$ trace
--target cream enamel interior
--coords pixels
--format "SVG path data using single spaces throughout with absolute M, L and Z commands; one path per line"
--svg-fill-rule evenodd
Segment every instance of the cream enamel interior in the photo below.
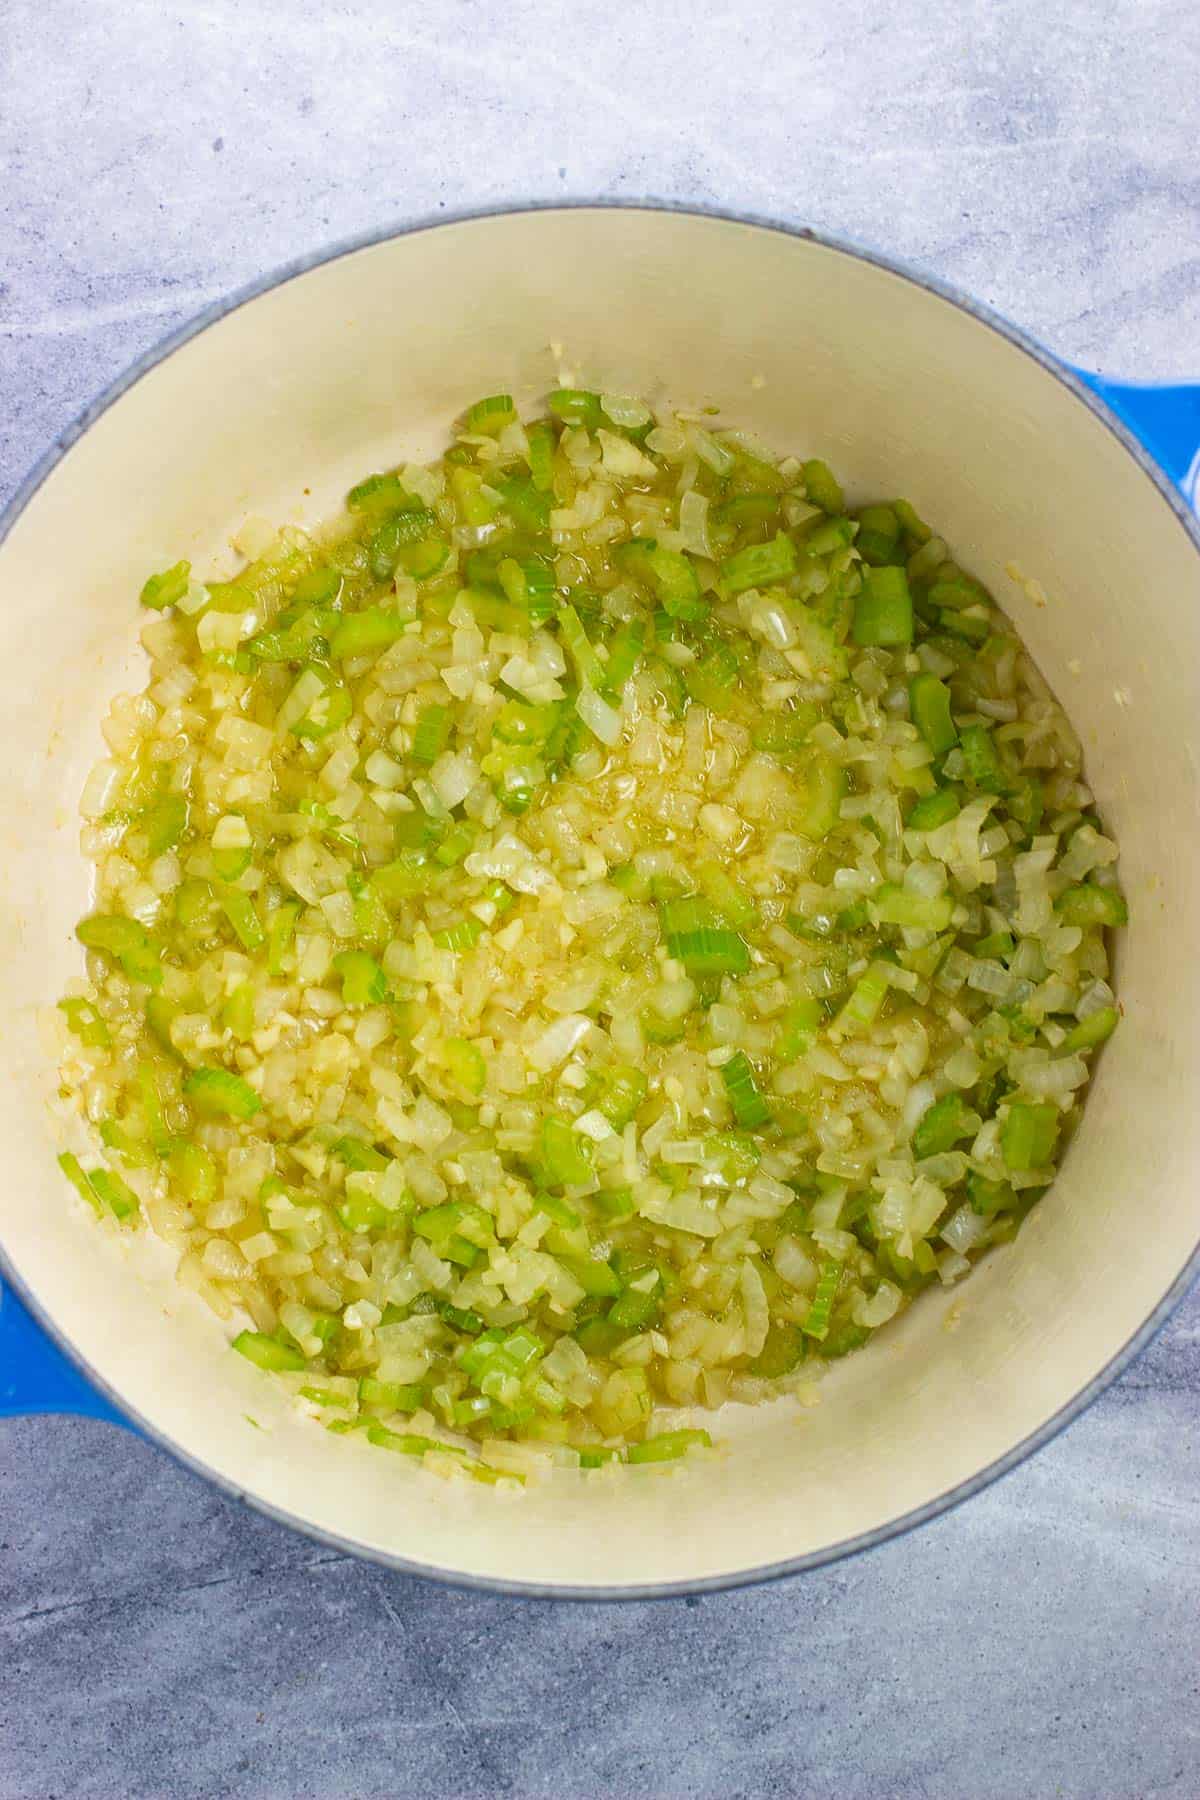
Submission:
M 1090 1383 L 1152 1312 L 1196 1248 L 1200 1026 L 1197 721 L 1200 717 L 1200 557 L 1161 492 L 1102 422 L 1023 350 L 929 290 L 839 250 L 732 221 L 640 210 L 513 214 L 444 226 L 347 254 L 254 299 L 193 338 L 133 385 L 70 450 L 29 503 L 0 551 L 3 746 L 10 776 L 0 791 L 0 916 L 9 949 L 0 971 L 1 1137 L 0 1246 L 35 1303 L 123 1404 L 192 1460 L 259 1502 L 369 1551 L 471 1578 L 581 1589 L 710 1581 L 819 1552 L 932 1502 L 1012 1450 Z M 958 1289 L 929 1296 L 826 1381 L 819 1407 L 724 1414 L 717 1433 L 731 1450 L 716 1462 L 583 1480 L 564 1474 L 515 1496 L 437 1478 L 291 1416 L 272 1384 L 228 1352 L 217 1320 L 171 1284 L 162 1252 L 100 1235 L 58 1174 L 38 1013 L 79 965 L 71 927 L 87 901 L 75 809 L 108 697 L 136 681 L 137 590 L 146 572 L 185 555 L 208 568 L 248 512 L 306 524 L 328 513 L 354 476 L 438 447 L 448 421 L 475 395 L 508 386 L 526 403 L 555 383 L 553 344 L 586 384 L 720 408 L 782 448 L 827 456 L 856 498 L 898 490 L 938 520 L 1014 617 L 1084 738 L 1090 779 L 1119 842 L 1132 916 L 1117 969 L 1126 1022 L 1100 1060 L 1084 1123 L 1055 1188 L 1018 1238 Z M 1012 559 L 1051 596 L 1035 606 L 1004 572 Z

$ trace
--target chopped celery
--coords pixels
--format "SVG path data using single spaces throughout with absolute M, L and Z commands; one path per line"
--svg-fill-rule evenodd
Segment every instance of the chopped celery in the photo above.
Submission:
M 419 716 L 415 727 L 410 754 L 414 761 L 430 766 L 439 758 L 446 746 L 450 730 L 449 708 L 441 705 L 432 705 L 425 708 Z
M 603 419 L 599 395 L 585 390 L 571 389 L 559 389 L 549 395 L 548 404 L 551 412 L 567 426 L 594 432 L 601 424 Z
M 564 649 L 574 665 L 579 685 L 601 689 L 604 685 L 604 668 L 591 645 L 576 608 L 569 604 L 558 607 L 559 637 Z
M 627 1453 L 627 1463 L 634 1465 L 676 1460 L 684 1456 L 691 1448 L 699 1446 L 712 1448 L 712 1441 L 708 1432 L 701 1429 L 679 1429 L 649 1438 L 630 1446 Z
M 333 970 L 342 980 L 344 1003 L 350 1007 L 363 1007 L 378 1004 L 386 1000 L 389 995 L 387 979 L 380 965 L 365 951 L 351 950 L 338 953 L 333 959 Z
M 233 1339 L 232 1348 L 262 1370 L 275 1371 L 302 1371 L 307 1366 L 306 1359 L 297 1349 L 270 1335 L 253 1330 L 243 1330 Z
M 1110 1036 L 1119 1022 L 1119 1015 L 1116 1007 L 1106 1007 L 1094 1011 L 1078 1022 L 1067 1034 L 1061 1047 L 1064 1054 L 1070 1054 L 1096 1047 Z
M 86 948 L 98 950 L 115 958 L 129 978 L 152 988 L 161 987 L 164 978 L 160 952 L 146 929 L 136 921 L 120 915 L 94 915 L 81 921 L 76 929 L 76 935 Z
M 878 923 L 897 926 L 902 928 L 940 932 L 950 923 L 955 904 L 952 895 L 926 896 L 899 885 L 885 883 L 869 897 L 869 906 Z
M 59 1166 L 80 1195 L 94 1212 L 101 1211 L 101 1202 L 88 1176 L 73 1153 L 63 1152 L 58 1157 Z
M 893 565 L 863 569 L 863 586 L 855 604 L 852 637 L 859 646 L 898 646 L 911 642 L 913 635 L 913 607 L 906 574 L 903 568 Z
M 148 578 L 141 589 L 140 602 L 143 606 L 155 609 L 163 609 L 177 604 L 187 594 L 191 573 L 191 563 L 185 560 L 181 560 L 167 569 Z
M 827 1258 L 821 1265 L 811 1303 L 800 1325 L 802 1333 L 819 1341 L 825 1339 L 829 1330 L 830 1316 L 842 1277 L 842 1265 L 832 1258 Z
M 225 1069 L 211 1066 L 201 1066 L 191 1071 L 184 1081 L 183 1091 L 202 1112 L 244 1120 L 256 1115 L 262 1108 L 262 1099 L 243 1078 Z
M 912 1144 L 914 1155 L 919 1158 L 926 1158 L 949 1150 L 964 1137 L 973 1136 L 980 1123 L 978 1115 L 971 1112 L 960 1093 L 950 1093 L 932 1103 L 922 1115 L 913 1133 Z
M 1066 888 L 1055 903 L 1055 910 L 1066 924 L 1080 926 L 1098 926 L 1117 927 L 1128 923 L 1128 910 L 1125 900 L 1118 890 L 1092 883 L 1083 883 Z
M 846 792 L 847 783 L 844 769 L 825 753 L 817 753 L 808 760 L 804 770 L 803 801 L 794 818 L 795 829 L 805 838 L 815 841 L 825 837 L 838 825 L 841 802 Z
M 908 828 L 917 831 L 930 831 L 947 823 L 957 815 L 961 808 L 957 794 L 950 788 L 940 788 L 930 794 L 921 796 L 914 804 L 906 822 Z
M 517 416 L 511 395 L 504 393 L 486 397 L 474 403 L 468 410 L 465 417 L 467 432 L 496 436 L 509 424 L 514 422 Z
M 330 654 L 334 660 L 342 660 L 385 649 L 403 636 L 406 629 L 406 620 L 397 613 L 380 607 L 342 615 L 329 640 Z
M 552 1115 L 543 1120 L 541 1139 L 542 1156 L 550 1179 L 555 1185 L 572 1186 L 584 1184 L 592 1180 L 592 1166 L 583 1142 L 565 1121 Z
M 844 510 L 845 503 L 842 489 L 828 465 L 820 459 L 810 459 L 802 465 L 802 474 L 807 498 L 829 515 L 840 515 Z
M 952 720 L 950 691 L 942 681 L 929 674 L 922 674 L 913 678 L 909 685 L 910 715 L 920 733 L 936 756 L 940 756 L 958 741 L 958 734 Z
M 1005 776 L 990 730 L 982 725 L 975 724 L 964 728 L 960 737 L 960 746 L 969 779 L 980 792 L 997 794 L 1003 792 L 1005 785 Z
M 770 1109 L 757 1084 L 753 1068 L 745 1054 L 740 1050 L 721 1065 L 721 1074 L 729 1101 L 738 1125 L 748 1129 L 765 1125 L 770 1119 Z
M 770 542 L 747 546 L 721 564 L 721 581 L 725 592 L 732 597 L 751 588 L 762 587 L 785 581 L 796 571 L 796 552 L 792 541 L 780 532 Z
M 65 999 L 58 1002 L 58 1007 L 64 1014 L 71 1030 L 85 1046 L 96 1048 L 107 1048 L 111 1043 L 111 1035 L 105 1021 L 93 1003 L 83 999 Z
M 1060 1114 L 1052 1103 L 1028 1103 L 1015 1101 L 1010 1104 L 1007 1117 L 1001 1129 L 1001 1150 L 1006 1166 L 1015 1171 L 1025 1171 L 1047 1166 L 1053 1158 L 1060 1127 Z

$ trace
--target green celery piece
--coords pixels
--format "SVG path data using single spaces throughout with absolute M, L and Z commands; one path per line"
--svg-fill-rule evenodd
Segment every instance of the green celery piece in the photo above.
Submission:
M 830 1317 L 842 1275 L 842 1265 L 829 1257 L 822 1263 L 812 1301 L 800 1327 L 804 1334 L 819 1341 L 824 1340 L 828 1333 Z
M 210 1153 L 200 1145 L 188 1142 L 176 1145 L 171 1153 L 169 1166 L 171 1174 L 189 1204 L 202 1210 L 215 1198 L 217 1187 L 217 1174 L 215 1161 Z
M 360 1172 L 382 1172 L 387 1166 L 388 1159 L 363 1139 L 347 1135 L 335 1141 L 332 1147 L 332 1153 L 341 1160 L 349 1171 Z
M 604 669 L 591 644 L 577 610 L 574 605 L 566 604 L 558 607 L 559 638 L 576 671 L 577 678 L 581 686 L 589 686 L 598 690 L 604 688 Z
M 442 1048 L 442 1056 L 448 1070 L 456 1082 L 469 1093 L 475 1095 L 482 1093 L 486 1083 L 487 1072 L 484 1057 L 476 1044 L 466 1039 L 454 1038 L 446 1041 Z
M 686 554 L 656 545 L 649 551 L 647 561 L 661 605 L 670 617 L 693 621 L 704 618 L 708 612 L 708 605 L 701 595 L 700 585 L 694 566 Z
M 335 660 L 343 660 L 387 648 L 403 636 L 408 622 L 397 612 L 379 606 L 342 615 L 329 640 L 330 655 Z
M 279 978 L 285 971 L 284 960 L 291 945 L 301 908 L 298 902 L 285 901 L 278 906 L 269 918 L 267 928 L 268 973 Z
M 241 1077 L 223 1068 L 202 1065 L 191 1071 L 184 1081 L 183 1090 L 202 1112 L 245 1120 L 251 1118 L 262 1109 L 262 1100 L 252 1087 Z
M 944 931 L 950 922 L 955 903 L 950 893 L 929 898 L 897 884 L 884 884 L 869 896 L 868 904 L 879 924 L 896 926 L 905 929 Z
M 1055 903 L 1055 910 L 1064 923 L 1084 927 L 1095 925 L 1110 927 L 1120 927 L 1128 923 L 1128 910 L 1126 902 L 1118 890 L 1093 883 L 1084 883 L 1067 888 Z
M 1004 791 L 1006 780 L 990 729 L 982 725 L 974 724 L 963 729 L 960 738 L 960 745 L 970 781 L 980 792 L 998 794 Z
M 449 558 L 449 546 L 442 538 L 429 536 L 401 545 L 397 552 L 397 567 L 404 573 L 419 581 L 430 580 L 441 572 Z
M 58 1007 L 64 1014 L 71 1030 L 85 1046 L 96 1048 L 107 1048 L 111 1043 L 111 1035 L 105 1021 L 93 1003 L 85 999 L 68 998 L 58 1001 Z
M 80 1195 L 94 1212 L 101 1212 L 101 1203 L 86 1173 L 72 1152 L 62 1152 L 57 1159 L 59 1166 Z
M 186 595 L 191 573 L 191 563 L 185 559 L 168 568 L 147 578 L 140 592 L 140 603 L 146 607 L 160 610 L 175 605 Z
M 464 525 L 477 529 L 493 522 L 498 510 L 498 501 L 483 491 L 484 481 L 479 471 L 472 468 L 456 466 L 451 468 L 449 479 L 451 491 L 460 520 Z
M 542 493 L 551 490 L 553 484 L 554 462 L 556 439 L 552 427 L 543 421 L 528 426 L 526 431 L 530 472 L 535 487 Z
M 307 1367 L 307 1360 L 298 1350 L 274 1337 L 257 1331 L 244 1330 L 233 1339 L 232 1348 L 261 1370 L 275 1372 L 299 1372 Z
M 788 712 L 769 713 L 755 724 L 752 733 L 752 742 L 755 749 L 781 757 L 792 756 L 802 749 L 819 717 L 819 711 L 815 705 L 799 702 Z
M 98 1168 L 88 1172 L 87 1178 L 98 1199 L 117 1220 L 122 1222 L 136 1215 L 140 1205 L 137 1196 L 119 1176 L 109 1170 Z
M 413 760 L 426 765 L 431 765 L 436 762 L 446 748 L 451 723 L 448 707 L 435 703 L 424 708 L 419 715 L 416 724 L 410 753 Z
M 1070 1054 L 1095 1048 L 1112 1034 L 1119 1022 L 1119 1013 L 1115 1007 L 1108 1007 L 1095 1011 L 1079 1022 L 1069 1031 L 1061 1047 L 1063 1054 Z
M 889 985 L 883 966 L 873 962 L 858 981 L 834 1022 L 835 1028 L 839 1033 L 872 1025 L 877 1018 L 887 997 Z
M 951 715 L 951 696 L 949 688 L 935 676 L 926 673 L 915 676 L 909 684 L 910 715 L 919 732 L 936 756 L 944 755 L 958 740 L 958 734 Z
M 220 906 L 244 949 L 251 953 L 261 948 L 266 941 L 266 936 L 256 909 L 250 896 L 237 887 L 223 885 L 218 896 Z
M 626 1461 L 625 1453 L 618 1448 L 600 1445 L 587 1445 L 578 1448 L 579 1466 L 581 1470 L 590 1470 L 602 1467 L 613 1461 Z
M 560 702 L 536 704 L 510 698 L 504 703 L 493 724 L 493 733 L 504 742 L 514 744 L 540 745 L 549 738 L 560 718 Z
M 728 712 L 740 675 L 740 667 L 737 656 L 731 645 L 718 640 L 698 662 L 689 666 L 682 675 L 689 697 L 718 715 Z
M 627 622 L 618 630 L 609 646 L 609 655 L 604 667 L 604 684 L 606 692 L 615 698 L 620 696 L 642 657 L 645 638 L 645 625 L 639 620 Z
M 739 1050 L 721 1066 L 721 1073 L 726 1092 L 737 1123 L 744 1128 L 753 1129 L 767 1124 L 771 1117 L 770 1108 L 758 1087 L 753 1068 L 744 1052 Z
M 359 1382 L 358 1397 L 360 1406 L 374 1410 L 412 1413 L 420 1409 L 424 1400 L 423 1390 L 419 1385 L 387 1382 L 374 1377 L 362 1377 Z
M 721 563 L 721 579 L 723 590 L 731 597 L 753 588 L 763 587 L 786 581 L 796 571 L 796 552 L 792 541 L 781 532 L 765 544 L 749 545 Z
M 391 940 L 392 932 L 391 921 L 384 900 L 371 879 L 365 878 L 355 870 L 347 877 L 347 887 L 352 899 L 355 934 L 361 942 L 379 948 Z
M 626 1334 L 640 1330 L 654 1322 L 661 1310 L 661 1285 L 652 1290 L 647 1291 L 630 1287 L 625 1290 L 610 1308 L 605 1322 L 612 1328 Z
M 789 1006 L 776 1041 L 774 1054 L 780 1063 L 793 1062 L 811 1047 L 824 1021 L 824 1010 L 819 1000 L 803 997 Z
M 973 1136 L 980 1123 L 979 1116 L 968 1108 L 960 1093 L 948 1093 L 932 1103 L 921 1116 L 913 1133 L 912 1142 L 913 1153 L 919 1160 L 951 1150 L 957 1142 L 966 1137 Z
M 894 507 L 883 504 L 864 507 L 858 514 L 859 533 L 855 541 L 859 553 L 869 565 L 884 565 L 895 561 L 901 528 L 899 517 Z
M 712 1441 L 707 1431 L 700 1429 L 678 1429 L 645 1440 L 639 1444 L 630 1446 L 627 1453 L 627 1462 L 632 1465 L 648 1464 L 679 1459 L 695 1446 L 712 1447 Z
M 716 908 L 723 922 L 739 932 L 757 922 L 758 906 L 717 861 L 707 861 L 700 864 L 695 874 L 703 893 Z
M 146 835 L 148 856 L 155 858 L 174 848 L 184 836 L 188 825 L 188 803 L 182 795 L 166 794 L 144 811 L 141 822 Z
M 919 831 L 930 831 L 947 823 L 957 815 L 961 808 L 957 794 L 950 788 L 941 788 L 932 793 L 921 796 L 912 807 L 906 822 L 907 829 Z
M 828 835 L 839 824 L 841 800 L 846 794 L 847 780 L 844 768 L 822 751 L 813 755 L 804 768 L 804 803 L 792 822 L 797 832 L 808 840 L 817 841 Z
M 86 948 L 100 951 L 115 958 L 129 979 L 153 988 L 161 987 L 164 978 L 160 952 L 147 930 L 136 921 L 121 915 L 94 915 L 81 921 L 76 928 L 76 936 Z
M 919 545 L 928 542 L 932 534 L 930 528 L 916 512 L 910 503 L 902 499 L 898 499 L 892 502 L 892 508 L 904 532 Z
M 389 996 L 387 979 L 380 965 L 366 951 L 351 950 L 338 953 L 333 959 L 333 970 L 342 980 L 344 1005 L 352 1007 L 364 1007 L 385 1002 Z
M 637 1068 L 618 1066 L 607 1072 L 604 1087 L 597 1105 L 600 1112 L 616 1130 L 620 1130 L 634 1118 L 646 1095 L 647 1083 L 645 1075 Z
M 831 516 L 843 514 L 845 504 L 843 491 L 828 465 L 820 459 L 810 459 L 802 465 L 802 475 L 808 500 Z
M 541 1139 L 542 1156 L 548 1173 L 554 1184 L 567 1187 L 585 1184 L 592 1179 L 592 1165 L 583 1142 L 567 1122 L 551 1114 L 543 1120 Z
M 168 1155 L 175 1148 L 175 1141 L 171 1133 L 167 1130 L 161 1097 L 153 1066 L 146 1061 L 138 1065 L 138 1084 L 140 1101 L 146 1127 L 146 1134 L 155 1153 L 160 1157 Z
M 386 582 L 392 578 L 404 546 L 425 541 L 437 528 L 437 517 L 431 509 L 414 505 L 385 520 L 371 537 L 368 554 L 371 572 L 377 581 Z
M 347 497 L 347 506 L 352 513 L 381 514 L 409 509 L 414 503 L 413 497 L 404 490 L 397 472 L 373 474 L 352 488 Z
M 433 941 L 436 947 L 460 953 L 472 949 L 483 933 L 484 927 L 481 921 L 474 917 L 464 917 L 450 926 L 433 933 Z
M 762 1350 L 748 1365 L 748 1373 L 763 1379 L 778 1379 L 792 1372 L 806 1356 L 805 1339 L 800 1327 L 791 1322 L 775 1321 L 770 1325 Z
M 303 741 L 319 742 L 347 723 L 353 713 L 353 702 L 349 691 L 338 683 L 330 683 L 313 701 L 306 714 L 290 726 L 291 733 Z
M 512 396 L 506 393 L 502 393 L 485 397 L 475 402 L 468 410 L 465 416 L 465 427 L 468 433 L 496 436 L 509 424 L 515 422 L 517 415 Z
M 1022 1172 L 1049 1166 L 1053 1159 L 1060 1126 L 1060 1114 L 1052 1103 L 1028 1103 L 1015 1101 L 1010 1104 L 1008 1115 L 1001 1129 L 1001 1150 L 1006 1165 L 1012 1170 Z
M 549 395 L 547 404 L 550 410 L 565 426 L 593 431 L 602 424 L 603 418 L 599 395 L 590 391 L 574 389 L 559 389 Z
M 892 565 L 877 568 L 864 567 L 863 585 L 855 603 L 852 639 L 859 646 L 897 647 L 911 643 L 913 635 L 913 608 L 907 577 L 903 568 Z
M 621 1291 L 620 1279 L 608 1263 L 592 1258 L 574 1258 L 565 1256 L 560 1259 L 563 1265 L 583 1287 L 586 1294 L 594 1298 L 617 1297 Z
M 968 1193 L 972 1210 L 982 1216 L 991 1216 L 1001 1211 L 1013 1209 L 1018 1204 L 1015 1192 L 1009 1183 L 989 1180 L 972 1170 L 968 1175 L 967 1182 Z

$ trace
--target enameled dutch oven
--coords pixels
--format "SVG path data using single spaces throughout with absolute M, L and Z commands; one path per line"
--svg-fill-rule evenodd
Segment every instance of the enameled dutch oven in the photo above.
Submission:
M 1200 1231 L 1200 539 L 1195 518 L 1200 388 L 1123 387 L 1074 372 L 978 305 L 879 257 L 817 235 L 737 218 L 646 207 L 509 211 L 402 231 L 311 259 L 211 310 L 133 368 L 49 452 L 0 521 L 0 749 L 0 915 L 7 949 L 1 966 L 0 1411 L 70 1410 L 132 1425 L 224 1489 L 311 1535 L 408 1571 L 521 1592 L 613 1596 L 692 1591 L 805 1569 L 890 1537 L 975 1492 L 1052 1436 L 1118 1374 L 1164 1319 L 1197 1268 Z M 781 448 L 827 456 L 856 498 L 900 491 L 943 528 L 1012 615 L 1083 737 L 1089 778 L 1118 840 L 1131 914 L 1115 977 L 1126 1019 L 1100 1058 L 1084 1120 L 1053 1189 L 1012 1245 L 991 1254 L 962 1287 L 929 1295 L 827 1378 L 817 1408 L 725 1409 L 715 1428 L 728 1453 L 713 1461 L 595 1478 L 562 1473 L 514 1495 L 435 1476 L 297 1417 L 282 1390 L 228 1350 L 225 1328 L 170 1278 L 171 1256 L 145 1234 L 101 1235 L 59 1175 L 39 1014 L 81 964 L 71 928 L 88 903 L 76 805 L 110 695 L 139 685 L 136 594 L 146 571 L 185 556 L 204 569 L 248 513 L 309 524 L 329 514 L 362 471 L 437 452 L 452 418 L 477 394 L 507 389 L 526 405 L 556 384 L 559 353 L 587 386 L 719 408 Z M 1010 577 L 1010 565 L 1042 586 L 1044 604 Z

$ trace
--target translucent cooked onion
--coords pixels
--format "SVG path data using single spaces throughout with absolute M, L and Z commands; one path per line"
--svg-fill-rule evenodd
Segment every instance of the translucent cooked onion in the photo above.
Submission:
M 88 975 L 62 1003 L 62 1082 L 101 1137 L 103 1160 L 63 1168 L 110 1231 L 148 1223 L 179 1253 L 179 1278 L 227 1321 L 239 1352 L 292 1385 L 322 1424 L 480 1478 L 524 1479 L 537 1456 L 664 1460 L 705 1438 L 692 1428 L 659 1432 L 656 1413 L 786 1392 L 802 1365 L 851 1352 L 929 1284 L 957 1282 L 985 1250 L 1012 1237 L 1078 1121 L 1093 1052 L 1118 1023 L 1104 933 L 1126 915 L 1073 732 L 992 599 L 902 501 L 851 508 L 823 462 L 779 461 L 749 436 L 653 413 L 641 399 L 562 389 L 544 419 L 520 420 L 507 394 L 478 401 L 450 458 L 369 476 L 349 496 L 351 528 L 319 540 L 257 524 L 240 541 L 253 560 L 232 583 L 201 583 L 183 562 L 146 582 L 148 689 L 114 701 L 82 804 L 98 910 L 80 925 Z

